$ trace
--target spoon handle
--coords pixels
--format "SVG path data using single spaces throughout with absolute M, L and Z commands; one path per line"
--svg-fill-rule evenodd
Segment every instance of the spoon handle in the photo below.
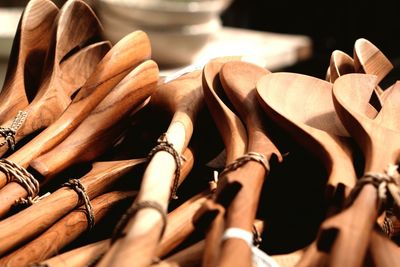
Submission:
M 377 198 L 377 192 L 374 186 L 370 185 L 365 185 L 351 206 L 340 213 L 326 220 L 321 226 L 319 235 L 317 239 L 318 250 L 330 253 L 330 266 L 352 266 L 357 267 L 362 265 L 367 249 L 371 233 L 378 215 Z
M 56 254 L 65 246 L 74 240 L 87 230 L 87 219 L 85 213 L 81 211 L 81 208 L 78 208 L 61 219 L 41 235 L 27 244 L 15 251 L 0 260 L 0 265 L 13 266 L 24 266 L 29 264 L 29 263 L 42 261 Z M 110 212 L 115 209 L 117 205 L 126 200 L 135 196 L 136 192 L 113 191 L 100 196 L 91 201 L 94 215 L 95 223 L 97 223 L 102 219 Z M 3 250 L 0 254 L 4 254 Z
M 12 216 L 0 221 L 0 239 L 8 242 L 0 242 L 0 250 L 3 251 L 9 250 L 42 232 L 68 212 L 79 204 L 79 198 L 76 192 L 66 187 L 62 187 L 37 203 L 19 212 Z M 79 179 L 85 190 L 89 198 L 92 199 L 102 194 L 121 177 L 130 171 L 139 164 L 144 162 L 143 158 L 130 160 L 111 162 L 98 162 L 93 164 L 93 168 L 85 175 Z
M 90 264 L 106 252 L 109 247 L 110 239 L 100 241 L 87 245 L 83 246 L 61 254 L 53 257 L 42 262 L 42 264 L 46 264 L 53 267 L 73 267 L 90 266 Z

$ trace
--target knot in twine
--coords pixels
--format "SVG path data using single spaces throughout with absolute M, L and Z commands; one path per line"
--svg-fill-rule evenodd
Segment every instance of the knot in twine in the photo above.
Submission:
M 15 148 L 15 142 L 16 144 L 15 137 L 17 131 L 21 126 L 25 120 L 27 116 L 27 112 L 22 111 L 18 111 L 18 112 L 12 123 L 10 127 L 0 127 L 0 134 L 4 139 L 4 141 L 0 142 L 0 147 L 5 146 L 3 145 L 7 144 L 8 148 L 13 151 Z
M 38 201 L 43 197 L 37 197 L 40 189 L 39 182 L 35 179 L 33 175 L 31 174 L 24 168 L 15 163 L 3 158 L 4 159 L 0 159 L 0 172 L 4 173 L 6 177 L 6 183 L 15 182 L 22 186 L 26 190 L 27 194 L 27 198 L 21 198 L 15 202 L 19 204 L 32 205 Z
M 177 192 L 177 191 L 179 184 L 180 173 L 181 173 L 182 160 L 186 160 L 183 155 L 180 155 L 179 153 L 174 147 L 172 143 L 168 141 L 168 138 L 167 133 L 163 133 L 158 139 L 157 141 L 158 145 L 153 148 L 149 153 L 146 160 L 150 161 L 153 156 L 158 152 L 160 151 L 164 151 L 172 155 L 175 161 L 176 167 L 175 171 L 175 175 L 172 189 L 171 196 L 172 199 L 178 199 Z
M 264 168 L 267 173 L 270 169 L 269 162 L 268 162 L 263 154 L 256 152 L 249 152 L 238 158 L 230 164 L 225 167 L 225 169 L 218 175 L 221 177 L 225 175 L 229 172 L 233 171 L 239 168 L 249 161 L 254 161 L 260 163 Z
M 396 165 L 389 165 L 385 173 L 367 173 L 362 177 L 358 180 L 355 186 L 351 192 L 347 200 L 345 207 L 349 207 L 354 201 L 364 186 L 368 184 L 373 185 L 377 189 L 378 203 L 378 209 L 380 214 L 385 210 L 390 208 L 394 205 L 400 208 L 400 199 L 399 178 L 399 174 L 397 170 L 398 166 Z
M 93 228 L 95 224 L 95 220 L 92 206 L 88 195 L 85 188 L 78 179 L 70 179 L 69 181 L 63 184 L 62 183 L 62 187 L 66 187 L 70 188 L 76 192 L 79 198 L 79 203 L 84 205 L 85 209 L 85 214 L 87 218 L 88 224 L 88 231 L 89 231 Z

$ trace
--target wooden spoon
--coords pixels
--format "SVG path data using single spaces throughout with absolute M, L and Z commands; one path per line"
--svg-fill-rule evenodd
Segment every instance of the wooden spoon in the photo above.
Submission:
M 274 73 L 261 78 L 257 85 L 257 91 L 259 96 L 259 100 L 267 115 L 282 127 L 292 134 L 295 139 L 306 148 L 323 160 L 329 175 L 327 182 L 335 187 L 337 184 L 342 183 L 350 187 L 354 186 L 356 179 L 355 171 L 352 163 L 351 150 L 349 144 L 349 135 L 339 119 L 335 112 L 331 95 L 332 89 L 332 84 L 316 78 L 299 74 L 287 73 Z
M 5 241 L 0 243 L 0 255 L 20 244 L 36 236 L 47 229 L 56 221 L 76 207 L 80 202 L 79 197 L 75 191 L 67 187 L 62 187 L 37 203 L 4 220 L 0 221 L 0 239 Z M 135 167 L 145 161 L 144 159 L 134 159 L 132 160 L 110 162 L 100 162 L 94 163 L 92 168 L 86 175 L 79 179 L 86 191 L 90 200 L 106 192 L 112 184 L 114 184 L 119 178 L 128 173 Z
M 40 179 L 42 184 L 48 181 L 57 174 L 74 164 L 92 160 L 103 153 L 114 144 L 128 124 L 124 121 L 129 117 L 130 113 L 135 106 L 139 105 L 153 93 L 156 87 L 158 76 L 158 68 L 155 62 L 150 60 L 141 64 L 133 70 L 107 95 L 87 118 L 62 142 L 51 150 L 31 162 L 31 172 L 35 172 L 36 179 Z M 0 195 L 8 190 L 13 193 L 7 195 L 10 200 L 12 196 L 16 199 L 27 196 L 26 190 L 20 185 L 16 183 L 10 183 L 0 191 Z
M 58 118 L 71 101 L 71 96 L 76 90 L 82 86 L 100 60 L 110 48 L 110 44 L 103 43 L 97 48 L 91 47 L 78 55 L 72 53 L 74 49 L 85 44 L 92 39 L 97 39 L 101 32 L 101 26 L 96 16 L 87 4 L 78 0 L 73 0 L 66 3 L 62 8 L 55 21 L 52 35 L 51 44 L 47 53 L 43 73 L 43 79 L 35 97 L 30 105 L 23 110 L 28 113 L 25 121 L 18 130 L 16 142 L 33 132 L 40 130 L 48 126 Z M 0 155 L 3 155 L 7 150 L 9 146 L 1 146 Z M 70 58 L 71 62 L 62 67 L 62 62 Z M 5 122 L 5 127 L 12 124 L 12 120 Z M 82 66 L 82 59 L 85 64 Z M 74 55 L 74 60 L 70 57 Z M 72 76 L 77 79 L 71 79 Z
M 59 144 L 51 150 L 32 161 L 30 165 L 33 169 L 45 179 L 50 179 L 68 167 L 78 163 L 85 162 L 91 160 L 105 152 L 116 140 L 121 134 L 122 130 L 126 128 L 126 123 L 118 127 L 119 122 L 128 116 L 130 111 L 136 106 L 140 104 L 155 92 L 158 79 L 158 66 L 154 61 L 148 60 L 139 65 L 133 70 L 117 85 L 112 90 L 94 110 L 70 135 Z
M 332 83 L 339 77 L 346 74 L 350 73 L 354 73 L 355 71 L 354 61 L 352 57 L 342 51 L 338 50 L 334 50 L 336 51 L 333 51 L 330 60 L 330 77 L 329 81 Z
M 42 68 L 50 42 L 53 22 L 58 12 L 58 8 L 50 0 L 33 0 L 28 2 L 21 16 L 17 30 L 14 39 L 4 83 L 3 88 L 0 94 L 0 124 L 14 117 L 17 112 L 27 106 L 32 98 L 36 93 L 37 88 L 39 84 Z
M 62 218 L 41 235 L 27 244 L 15 251 L 0 259 L 0 264 L 7 266 L 25 266 L 31 263 L 43 261 L 55 255 L 65 246 L 73 241 L 87 230 L 87 219 L 85 213 L 81 211 L 85 207 L 80 207 Z M 97 224 L 101 220 L 109 213 L 117 208 L 118 204 L 125 200 L 130 199 L 135 196 L 137 192 L 127 191 L 114 191 L 97 197 L 91 201 L 95 222 Z
M 281 160 L 283 159 L 275 146 L 270 140 L 266 134 L 266 127 L 262 118 L 263 114 L 261 109 L 258 105 L 256 91 L 256 83 L 262 77 L 270 73 L 269 71 L 253 64 L 239 61 L 225 63 L 220 72 L 220 79 L 222 83 L 224 91 L 239 114 L 246 127 L 248 139 L 248 145 L 247 152 L 260 153 L 268 163 L 274 155 Z M 234 177 L 230 177 L 230 173 L 227 174 L 224 179 L 231 179 L 236 181 L 242 185 L 240 190 L 230 205 L 227 211 L 225 228 L 239 228 L 251 232 L 258 207 L 258 203 L 264 178 L 268 172 L 262 164 L 252 161 L 250 161 L 235 171 Z M 235 238 L 231 238 L 222 243 L 221 256 L 217 266 L 246 266 L 251 265 L 251 259 L 243 256 L 246 255 L 251 255 L 251 248 L 242 240 Z
M 334 188 L 339 184 L 344 184 L 352 188 L 355 183 L 356 177 L 350 150 L 348 134 L 341 123 L 335 112 L 331 95 L 332 91 L 332 84 L 315 78 L 298 74 L 284 73 L 275 73 L 261 78 L 257 86 L 257 91 L 259 95 L 259 99 L 267 115 L 290 133 L 299 143 L 322 159 L 328 173 L 327 183 Z M 317 254 L 316 244 L 312 244 L 300 262 L 298 266 L 318 266 L 326 259 L 321 255 Z
M 362 108 L 365 102 L 368 102 L 373 91 L 377 84 L 378 79 L 375 75 L 355 74 L 348 74 L 337 79 L 333 88 L 333 98 L 336 110 L 343 123 L 362 149 L 365 159 L 365 172 L 384 173 L 390 164 L 396 164 L 399 156 L 400 141 L 398 137 L 400 133 L 399 123 L 396 117 L 400 107 L 400 92 L 393 87 L 376 118 L 372 119 L 365 114 Z M 378 216 L 377 197 L 377 191 L 374 186 L 368 184 L 363 187 L 351 206 L 339 214 L 325 221 L 321 227 L 319 242 L 331 255 L 330 266 L 361 266 L 365 255 L 372 230 Z M 326 244 L 324 239 L 327 234 L 331 234 L 330 242 Z
M 53 72 L 50 77 L 45 78 L 45 82 L 40 88 L 36 97 L 23 111 L 28 113 L 27 117 L 18 130 L 14 139 L 16 143 L 31 134 L 39 131 L 48 126 L 58 118 L 71 101 L 71 94 L 83 85 L 97 64 L 110 48 L 110 44 L 108 41 L 90 45 L 84 48 L 63 62 L 61 66 L 57 66 L 57 71 Z M 5 145 L 0 147 L 0 156 L 5 154 L 9 147 Z M 11 125 L 14 119 L 11 119 L 3 124 L 6 125 Z
M 241 121 L 226 104 L 226 97 L 219 79 L 219 74 L 222 67 L 226 62 L 240 60 L 240 57 L 222 57 L 209 61 L 205 66 L 203 70 L 203 89 L 206 103 L 216 125 L 219 131 L 225 146 L 226 154 L 226 165 L 230 164 L 237 158 L 241 156 L 246 152 L 247 146 L 247 133 Z M 225 221 L 224 217 L 225 213 L 225 208 L 213 199 L 206 202 L 202 211 L 204 213 L 198 216 L 209 216 L 208 214 L 213 213 L 215 217 L 209 225 L 205 241 L 206 242 L 202 266 L 215 266 L 219 257 L 220 241 L 225 227 L 224 225 Z M 219 192 L 219 199 L 227 204 L 234 197 L 240 188 L 240 183 L 233 186 L 224 186 L 224 191 Z M 217 183 L 221 183 L 220 179 Z
M 201 71 L 195 71 L 186 74 L 168 83 L 161 85 L 158 89 L 157 93 L 153 95 L 151 100 L 170 110 L 173 116 L 166 133 L 168 140 L 173 146 L 176 151 L 181 154 L 187 146 L 192 136 L 195 119 L 203 104 L 203 97 L 201 85 Z M 101 261 L 99 266 L 106 266 L 112 263 L 119 266 L 132 266 L 132 258 L 137 259 L 133 266 L 148 266 L 151 262 L 158 244 L 162 226 L 160 222 L 161 218 L 160 213 L 152 209 L 143 209 L 138 211 L 125 228 L 126 233 L 126 238 L 118 240 L 115 242 L 111 249 Z M 143 176 L 140 192 L 136 202 L 153 201 L 159 203 L 165 211 L 171 196 L 171 185 L 174 191 L 177 187 L 177 184 L 172 185 L 176 166 L 174 157 L 166 151 L 159 151 L 154 154 L 147 167 Z M 127 252 L 130 256 L 126 258 Z
M 141 62 L 150 57 L 150 44 L 147 35 L 141 31 L 137 31 L 126 36 L 111 49 L 98 64 L 96 68 L 65 111 L 60 118 L 43 131 L 32 140 L 10 156 L 7 159 L 26 168 L 33 159 L 46 152 L 59 143 L 75 129 L 89 114 L 110 91 L 116 85 L 133 69 Z M 13 190 L 20 192 L 15 195 L 20 195 L 21 186 L 14 184 L 8 185 L 15 189 L 0 190 L 0 214 L 4 214 L 15 200 Z M 0 187 L 4 186 L 6 182 L 6 178 L 4 174 L 0 172 Z
M 366 39 L 362 38 L 356 40 L 353 53 L 355 70 L 358 73 L 364 73 L 378 76 L 377 77 L 377 83 L 378 85 L 393 68 L 393 66 L 389 59 L 372 43 Z

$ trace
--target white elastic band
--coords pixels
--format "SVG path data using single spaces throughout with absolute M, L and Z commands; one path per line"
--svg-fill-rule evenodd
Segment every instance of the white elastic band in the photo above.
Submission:
M 223 241 L 228 239 L 235 238 L 240 239 L 244 241 L 248 244 L 249 247 L 253 247 L 253 233 L 249 231 L 244 230 L 239 228 L 230 228 L 226 229 L 222 237 L 222 239 Z

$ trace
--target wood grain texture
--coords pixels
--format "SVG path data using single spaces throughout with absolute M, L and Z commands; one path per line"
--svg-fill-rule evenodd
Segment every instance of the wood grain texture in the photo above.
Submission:
M 203 98 L 201 84 L 201 71 L 196 71 L 184 75 L 166 84 L 160 85 L 157 92 L 154 97 L 158 101 L 163 100 L 159 104 L 171 109 L 169 110 L 173 115 L 170 124 L 166 132 L 168 140 L 173 146 L 176 151 L 180 154 L 186 149 L 193 132 L 193 127 L 196 116 L 202 106 Z M 107 266 L 111 265 L 126 266 L 146 266 L 150 264 L 156 252 L 159 241 L 159 236 L 161 231 L 160 214 L 156 211 L 152 209 L 142 209 L 131 219 L 126 228 L 127 236 L 122 240 L 118 240 L 106 256 L 100 263 L 99 266 Z M 136 202 L 149 201 L 154 201 L 160 204 L 166 212 L 171 196 L 171 187 L 174 181 L 176 164 L 173 156 L 165 151 L 159 151 L 154 154 L 149 163 L 144 173 L 138 197 L 137 196 Z M 132 259 L 141 259 L 132 263 Z
M 51 226 L 55 222 L 63 216 L 79 205 L 79 197 L 75 191 L 66 187 L 62 187 L 54 192 L 49 196 L 43 199 L 39 202 L 27 208 L 12 216 L 0 221 L 0 240 L 6 241 L 0 243 L 0 256 L 6 252 L 41 233 Z M 144 159 L 134 159 L 130 160 L 109 162 L 98 162 L 94 163 L 92 169 L 85 175 L 79 179 L 81 183 L 85 188 L 90 200 L 106 192 L 112 184 L 116 182 L 121 177 L 129 172 L 136 166 L 144 162 Z
M 118 83 L 132 70 L 139 64 L 150 57 L 151 51 L 150 43 L 146 34 L 140 31 L 136 31 L 126 36 L 122 39 L 105 55 L 81 89 L 79 91 L 71 103 L 59 118 L 32 140 L 10 156 L 7 159 L 20 165 L 26 168 L 33 159 L 48 151 L 60 142 L 74 130 Z M 21 187 L 15 183 L 10 183 L 0 191 L 0 216 L 5 214 L 9 209 L 16 198 L 21 195 Z M 4 174 L 0 172 L 0 187 L 5 185 L 6 179 Z
M 4 83 L 3 87 L 0 94 L 0 123 L 2 124 L 16 115 L 18 111 L 26 107 L 29 103 L 31 99 L 36 93 L 39 82 L 46 53 L 49 48 L 53 23 L 59 11 L 57 7 L 49 0 L 33 0 L 28 2 L 20 19 L 19 24 L 14 39 Z
M 151 209 L 140 210 L 145 219 L 149 218 L 146 222 L 148 226 L 141 228 L 139 233 L 134 233 L 128 232 L 128 235 L 121 239 L 117 240 L 98 265 L 101 266 L 107 266 L 109 263 L 112 267 L 116 255 L 125 259 L 125 261 L 121 264 L 132 263 L 132 254 L 137 253 L 138 248 L 143 253 L 137 257 L 134 264 L 145 265 L 145 264 L 149 265 L 158 252 L 157 249 L 160 242 L 159 238 L 161 230 L 161 217 L 159 213 Z M 182 164 L 180 183 L 185 179 L 192 169 L 194 161 L 194 156 L 193 151 L 188 147 L 183 154 L 186 159 Z M 183 236 L 172 237 L 167 234 L 164 240 L 165 244 L 160 244 L 162 247 L 160 252 L 170 250 L 169 243 L 179 242 Z M 185 207 L 185 216 L 191 216 L 193 206 L 191 204 L 187 211 Z M 170 231 L 175 233 L 174 226 L 171 226 Z M 126 233 L 130 228 L 129 223 L 125 229 Z M 180 211 L 178 214 L 174 214 L 173 217 L 181 215 Z M 185 228 L 190 230 L 192 226 L 186 227 Z
M 209 61 L 205 66 L 203 70 L 203 89 L 206 103 L 210 112 L 221 135 L 225 146 L 227 156 L 226 165 L 230 164 L 238 157 L 244 154 L 247 148 L 247 136 L 245 128 L 240 120 L 229 108 L 224 102 L 223 90 L 219 80 L 219 72 L 225 62 L 241 60 L 239 57 L 225 57 L 223 58 L 219 58 Z
M 80 209 L 85 209 L 82 207 L 73 211 L 61 219 L 41 235 L 22 247 L 8 255 L 0 259 L 0 265 L 9 267 L 12 266 L 26 266 L 31 263 L 45 260 L 56 254 L 65 246 L 73 241 L 87 230 L 87 221 L 85 213 Z M 103 218 L 122 201 L 131 198 L 135 195 L 135 192 L 114 191 L 100 196 L 91 201 L 95 220 L 96 224 Z
M 378 76 L 377 77 L 377 83 L 378 85 L 393 68 L 393 66 L 389 59 L 371 42 L 369 40 L 362 38 L 359 39 L 357 39 L 354 45 L 354 49 L 353 54 L 355 70 L 358 73 L 364 73 Z
M 168 222 L 164 236 L 162 239 L 160 244 L 157 249 L 157 256 L 161 258 L 165 256 L 175 248 L 191 234 L 195 229 L 194 220 L 194 216 L 201 206 L 207 199 L 209 195 L 209 192 L 203 192 L 191 198 L 185 202 L 177 208 L 168 214 Z
M 49 71 L 43 81 L 38 91 L 36 96 L 33 100 L 27 107 L 23 109 L 28 115 L 24 122 L 18 130 L 15 139 L 16 143 L 33 133 L 37 132 L 48 126 L 58 118 L 71 101 L 71 94 L 83 85 L 98 63 L 110 48 L 110 42 L 100 42 L 88 46 L 82 49 L 62 63 L 62 66 L 55 62 L 53 70 Z M 2 146 L 0 149 L 0 155 L 4 155 L 8 150 L 8 146 Z M 12 125 L 13 118 L 4 123 L 4 125 Z M 65 42 L 65 40 L 59 40 L 59 42 Z
M 247 149 L 247 135 L 246 130 L 238 116 L 227 106 L 226 98 L 219 77 L 222 66 L 227 62 L 240 60 L 240 57 L 224 57 L 211 60 L 204 66 L 202 78 L 203 82 L 203 89 L 206 103 L 210 112 L 223 140 L 226 152 L 226 165 L 230 164 L 237 158 L 243 155 Z M 216 202 L 213 198 L 210 201 L 206 202 L 203 209 L 205 213 L 201 216 L 210 216 L 211 212 L 215 213 L 215 217 L 209 225 L 205 241 L 206 243 L 202 264 L 203 267 L 216 266 L 220 252 L 220 242 L 225 226 L 225 207 Z M 217 190 L 220 190 L 219 195 L 223 195 L 221 192 L 221 178 L 218 183 Z M 227 186 L 223 186 L 224 190 L 231 191 Z M 231 196 L 233 193 L 229 192 L 227 195 Z
M 332 92 L 332 84 L 316 78 L 299 74 L 289 73 L 273 73 L 260 79 L 257 85 L 257 90 L 260 102 L 267 116 L 274 120 L 277 124 L 291 134 L 295 140 L 322 160 L 328 173 L 327 183 L 336 187 L 339 182 L 351 187 L 355 184 L 356 178 L 349 142 L 349 135 L 336 113 L 331 96 Z
M 255 152 L 264 156 L 267 163 L 274 156 L 282 161 L 282 156 L 278 150 L 268 137 L 267 127 L 263 120 L 263 112 L 261 108 L 258 104 L 256 92 L 256 84 L 260 78 L 270 73 L 269 71 L 253 64 L 244 62 L 236 61 L 238 62 L 228 62 L 224 64 L 220 72 L 220 79 L 225 93 L 235 108 L 241 119 L 245 124 L 248 138 L 247 145 L 247 152 Z M 226 180 L 230 183 L 236 182 L 242 185 L 240 190 L 233 199 L 228 208 L 226 214 L 226 222 L 225 229 L 232 228 L 240 228 L 251 232 L 258 207 L 259 200 L 264 179 L 268 172 L 262 164 L 250 160 L 246 164 L 222 177 L 217 189 L 216 194 L 218 195 Z M 234 238 L 229 239 L 222 243 L 221 252 L 221 256 L 217 266 L 251 266 L 251 259 L 243 256 L 252 254 L 248 245 L 243 248 L 244 241 Z
M 43 176 L 46 180 L 50 179 L 68 167 L 75 164 L 92 160 L 103 153 L 119 138 L 121 133 L 126 127 L 126 123 L 119 126 L 124 119 L 128 117 L 133 108 L 141 103 L 148 98 L 151 94 L 155 92 L 158 79 L 158 66 L 154 61 L 149 60 L 140 64 L 133 70 L 119 83 L 110 92 L 80 125 L 66 138 L 59 144 L 51 150 L 31 162 L 30 166 Z
M 365 162 L 364 172 L 384 173 L 390 164 L 396 164 L 399 157 L 399 150 L 400 146 L 398 121 L 396 119 L 400 106 L 400 93 L 396 90 L 392 90 L 385 100 L 381 109 L 376 118 L 372 119 L 365 114 L 363 108 L 369 100 L 372 93 L 377 84 L 378 79 L 376 75 L 356 74 L 348 74 L 337 79 L 333 88 L 333 98 L 336 110 L 343 123 L 359 145 L 364 154 Z M 378 215 L 377 189 L 371 185 L 365 185 L 354 202 L 350 207 L 339 214 L 328 219 L 321 225 L 320 241 L 323 242 L 324 233 L 328 231 L 337 231 L 336 236 L 331 247 L 330 266 L 362 266 L 370 237 Z
M 46 264 L 52 267 L 76 267 L 89 266 L 89 264 L 106 252 L 110 245 L 110 239 L 100 241 L 87 245 L 83 246 L 61 254 L 53 257 L 42 262 L 42 264 Z

